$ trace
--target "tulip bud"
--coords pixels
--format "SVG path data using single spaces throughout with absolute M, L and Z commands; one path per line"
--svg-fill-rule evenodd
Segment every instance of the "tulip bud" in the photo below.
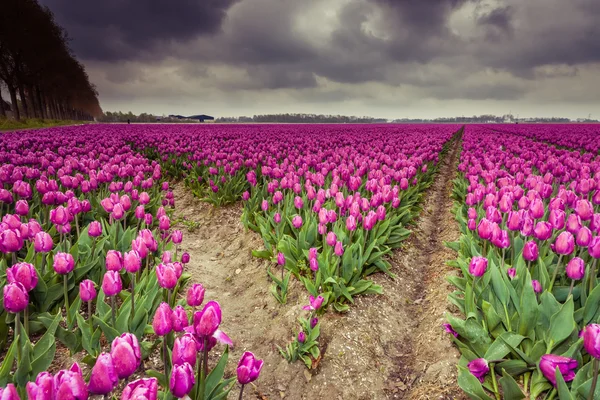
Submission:
M 178 279 L 177 274 L 174 267 L 172 263 L 165 264 L 161 263 L 156 266 L 156 273 L 159 284 L 163 288 L 170 290 L 174 289 L 177 284 Z
M 337 240 L 336 234 L 333 232 L 329 232 L 326 237 L 326 244 L 332 247 L 336 245 L 335 244 Z
M 29 212 L 29 206 L 26 200 L 18 200 L 15 204 L 15 213 L 21 216 L 26 216 Z
M 275 213 L 273 218 L 275 223 L 278 224 L 281 222 L 281 214 L 279 213 Z
M 54 386 L 54 377 L 48 372 L 45 371 L 38 374 L 36 378 L 35 382 L 28 382 L 26 385 L 27 396 L 29 400 L 54 400 L 55 389 Z M 4 396 L 0 396 L 3 400 L 4 400 Z
M 40 231 L 40 232 L 36 233 L 34 237 L 34 248 L 36 252 L 46 253 L 50 251 L 53 246 L 53 242 L 52 238 L 48 233 Z
M 588 247 L 588 252 L 590 256 L 596 259 L 600 258 L 600 236 L 595 236 L 590 243 Z
M 80 297 L 83 302 L 87 302 L 92 301 L 96 298 L 97 295 L 94 282 L 88 279 L 84 280 L 80 283 Z
M 564 231 L 557 238 L 554 244 L 554 251 L 558 254 L 564 255 L 568 255 L 572 253 L 575 245 L 573 236 L 570 232 Z
M 107 271 L 104 276 L 102 286 L 103 291 L 107 297 L 111 297 L 116 295 L 121 292 L 122 288 L 122 282 L 119 273 L 116 271 Z
M 122 269 L 123 265 L 123 258 L 121 252 L 114 250 L 109 250 L 107 253 L 105 261 L 105 265 L 107 270 L 112 271 L 119 271 Z
M 168 216 L 165 215 L 159 218 L 159 229 L 165 231 L 169 230 L 170 228 L 170 220 Z
M 172 365 L 179 365 L 183 364 L 187 362 L 191 365 L 195 365 L 197 360 L 198 351 L 197 347 L 197 342 L 191 334 L 186 334 L 181 337 L 176 338 L 173 346 L 172 355 Z
M 145 218 L 145 209 L 143 205 L 140 205 L 136 207 L 135 212 L 135 217 L 140 220 Z
M 582 259 L 578 257 L 575 257 L 569 261 L 566 267 L 566 273 L 569 278 L 573 280 L 578 280 L 582 279 L 585 275 L 585 265 Z
M 479 358 L 471 361 L 466 365 L 471 373 L 483 383 L 486 374 L 490 371 L 487 360 L 483 358 Z
M 185 264 L 189 263 L 190 259 L 190 257 L 189 253 L 185 252 L 184 252 L 181 257 L 181 263 Z
M 556 369 L 558 368 L 563 377 L 566 382 L 573 380 L 575 376 L 575 370 L 579 364 L 576 360 L 566 357 L 550 354 L 546 354 L 541 357 L 539 364 L 540 372 L 556 387 Z
M 297 341 L 300 343 L 304 343 L 306 340 L 306 334 L 302 331 L 298 333 Z
M 28 292 L 24 286 L 18 282 L 10 283 L 4 286 L 3 291 L 3 295 L 4 307 L 8 312 L 15 313 L 19 313 L 27 308 L 29 301 L 29 296 Z
M 59 252 L 55 254 L 53 267 L 56 273 L 61 275 L 65 275 L 70 273 L 74 268 L 74 261 L 73 256 L 69 253 L 65 253 Z
M 105 395 L 109 393 L 117 386 L 119 378 L 118 378 L 111 355 L 107 353 L 101 353 L 98 357 L 92 370 L 88 387 L 89 391 L 94 394 Z
M 535 238 L 541 241 L 543 241 L 547 240 L 552 237 L 553 229 L 552 225 L 548 222 L 543 221 L 539 221 L 535 226 L 534 230 L 534 234 Z
M 89 225 L 88 230 L 88 235 L 92 237 L 98 237 L 102 235 L 102 226 L 100 222 L 96 221 L 92 221 Z
M 479 237 L 484 240 L 490 240 L 492 236 L 493 226 L 491 221 L 490 221 L 486 218 L 482 218 L 479 224 L 477 229 Z
M 523 258 L 528 261 L 533 261 L 537 260 L 539 254 L 538 249 L 536 242 L 532 240 L 533 241 L 526 242 L 523 249 Z
M 191 390 L 195 384 L 195 377 L 193 369 L 189 363 L 184 363 L 179 365 L 175 365 L 171 374 L 170 384 L 170 388 L 171 392 L 174 396 L 178 398 L 182 398 L 186 396 Z
M 508 268 L 507 273 L 510 279 L 514 279 L 516 275 L 516 269 L 514 268 Z
M 172 323 L 173 331 L 178 332 L 184 331 L 182 330 L 189 325 L 188 321 L 188 317 L 186 312 L 182 305 L 178 305 L 173 309 L 172 314 Z
M 70 370 L 60 370 L 54 378 L 54 389 L 56 396 L 56 400 L 68 399 L 81 400 L 88 400 L 88 389 L 83 379 L 81 370 L 78 364 L 74 363 Z
M 35 267 L 31 264 L 22 262 L 24 263 L 17 263 L 11 267 L 7 268 L 6 273 L 8 283 L 21 283 L 27 292 L 31 291 L 32 289 L 36 287 L 38 280 L 38 276 Z
M 586 326 L 583 330 L 583 334 L 584 346 L 585 350 L 593 357 L 600 360 L 600 324 L 591 324 Z
M 245 352 L 242 356 L 238 364 L 237 371 L 237 379 L 240 384 L 244 385 L 254 381 L 257 379 L 261 371 L 263 364 L 263 360 L 259 360 L 255 358 L 254 354 L 250 352 Z
M 134 381 L 128 384 L 124 389 L 120 400 L 157 400 L 158 390 L 158 380 L 155 378 L 143 378 Z
M 567 219 L 566 226 L 566 230 L 571 233 L 573 234 L 577 234 L 579 230 L 580 230 L 582 226 L 581 219 L 579 216 L 574 213 L 569 215 Z
M 592 240 L 592 231 L 588 228 L 584 226 L 577 233 L 576 238 L 576 242 L 577 246 L 584 247 L 588 247 Z
M 335 245 L 334 252 L 335 255 L 339 257 L 340 257 L 344 254 L 344 250 L 343 245 L 341 241 L 337 241 Z
M 117 376 L 121 379 L 126 379 L 134 373 L 140 365 L 141 359 L 141 352 L 138 340 L 136 336 L 130 333 L 123 333 L 122 335 L 114 339 L 111 346 L 111 355 Z
M 302 227 L 303 221 L 301 216 L 297 215 L 295 216 L 294 216 L 292 220 L 292 225 L 295 227 L 293 228 L 299 229 Z
M 16 388 L 15 388 L 14 384 L 10 383 L 12 384 L 8 384 L 6 388 L 0 388 L 0 399 L 3 400 L 20 400 L 20 398 Z
M 194 314 L 194 329 L 197 335 L 205 337 L 211 337 L 217 330 L 221 322 L 221 311 L 219 303 L 215 301 L 210 301 L 204 306 L 203 310 Z
M 194 284 L 187 290 L 187 304 L 192 307 L 200 306 L 204 299 L 205 290 L 201 284 Z
M 533 288 L 535 293 L 541 293 L 543 289 L 539 281 L 535 280 L 532 280 L 532 286 Z
M 477 256 L 472 258 L 469 268 L 469 272 L 475 277 L 480 277 L 484 275 L 487 269 L 488 264 L 488 260 L 484 257 Z
M 172 331 L 172 316 L 171 318 L 172 311 L 167 303 L 164 302 L 160 304 L 155 313 L 152 325 L 155 333 L 159 336 L 164 336 L 168 334 Z
M 135 273 L 140 270 L 141 266 L 141 259 L 139 255 L 136 250 L 132 250 L 124 254 L 123 261 L 123 265 L 126 271 L 131 274 Z

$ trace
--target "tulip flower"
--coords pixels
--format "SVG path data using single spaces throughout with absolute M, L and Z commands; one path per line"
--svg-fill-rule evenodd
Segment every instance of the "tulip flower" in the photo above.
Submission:
M 569 232 L 565 231 L 560 234 L 557 238 L 554 244 L 554 250 L 557 254 L 564 255 L 568 255 L 572 253 L 574 249 L 575 244 L 573 235 Z
M 11 383 L 6 386 L 6 388 L 0 388 L 0 399 L 3 400 L 20 400 L 19 395 L 15 386 Z
M 172 311 L 167 303 L 164 302 L 160 304 L 155 313 L 152 325 L 155 333 L 159 336 L 164 336 L 172 331 Z
M 173 309 L 172 316 L 172 321 L 173 331 L 178 332 L 184 331 L 182 330 L 189 325 L 188 321 L 188 317 L 186 312 L 182 305 L 178 305 Z
M 34 248 L 36 252 L 43 253 L 47 253 L 52 249 L 53 245 L 53 241 L 51 236 L 45 232 L 41 231 L 36 233 L 34 237 Z
M 292 220 L 292 224 L 294 228 L 299 229 L 302 227 L 303 221 L 301 216 L 297 215 L 295 216 L 294 216 Z
M 310 322 L 310 326 L 312 330 L 313 329 L 315 328 L 319 321 L 317 317 L 313 317 Z
M 533 241 L 526 242 L 523 249 L 523 258 L 528 261 L 530 262 L 532 261 L 536 261 L 539 255 L 538 247 L 537 246 L 536 242 L 532 240 Z
M 109 394 L 117 385 L 119 379 L 115 367 L 113 359 L 109 353 L 101 353 L 98 357 L 92 370 L 88 387 L 89 391 L 94 394 L 105 395 Z
M 26 387 L 27 396 L 29 400 L 53 400 L 55 392 L 54 383 L 54 377 L 48 372 L 45 371 L 38 374 L 36 378 L 35 382 L 27 382 Z
M 86 279 L 80 283 L 80 296 L 82 301 L 87 302 L 93 301 L 96 297 L 97 294 L 96 291 L 94 282 L 88 279 Z
M 297 337 L 297 341 L 300 343 L 304 343 L 306 340 L 306 334 L 302 331 L 300 331 Z
M 102 226 L 100 222 L 96 221 L 93 221 L 89 224 L 88 229 L 88 235 L 95 238 L 101 236 L 102 234 Z
M 190 257 L 189 253 L 185 252 L 184 252 L 181 257 L 181 263 L 186 264 L 190 262 Z
M 446 332 L 451 334 L 456 337 L 460 336 L 459 335 L 452 327 L 450 324 L 446 323 L 442 325 L 443 326 Z
M 532 286 L 534 290 L 535 293 L 541 293 L 543 289 L 539 281 L 536 280 L 532 280 Z
M 171 293 L 177 284 L 178 280 L 178 275 L 176 271 L 173 263 L 165 264 L 161 263 L 156 266 L 156 273 L 158 281 L 160 286 L 167 291 L 169 305 L 171 302 Z
M 121 292 L 122 288 L 122 282 L 119 273 L 116 271 L 108 271 L 104 274 L 102 285 L 102 289 L 106 296 L 110 298 L 111 302 L 111 308 L 113 328 L 116 326 L 116 311 L 115 296 Z
M 343 245 L 341 241 L 337 241 L 335 245 L 334 252 L 335 255 L 339 257 L 340 257 L 344 254 L 344 250 Z
M 184 398 L 192 389 L 196 382 L 194 374 L 192 367 L 189 363 L 184 363 L 179 365 L 174 365 L 170 381 L 170 388 L 171 392 L 175 397 L 180 398 Z
M 175 339 L 172 351 L 172 365 L 180 365 L 187 362 L 191 365 L 196 365 L 196 362 L 198 353 L 197 342 L 190 333 L 189 333 Z
M 108 250 L 105 261 L 105 266 L 108 271 L 120 271 L 123 267 L 123 257 L 120 251 L 113 250 Z
M 507 271 L 507 275 L 508 275 L 510 279 L 514 279 L 516 275 L 516 269 L 514 268 L 508 268 Z
M 158 390 L 158 380 L 155 378 L 143 378 L 134 381 L 130 383 L 125 387 L 121 396 L 121 400 L 157 400 Z
M 73 256 L 69 253 L 59 252 L 55 254 L 53 267 L 56 273 L 62 275 L 68 275 L 74 268 L 74 261 Z
M 309 305 L 303 307 L 303 310 L 316 311 L 320 309 L 323 303 L 324 299 L 321 295 L 320 295 L 315 298 L 314 296 L 310 295 L 309 298 Z
M 469 362 L 467 365 L 468 368 L 471 373 L 482 382 L 484 382 L 485 375 L 490 371 L 487 360 L 483 358 L 479 358 Z
M 75 362 L 69 370 L 62 370 L 58 372 L 54 378 L 54 395 L 56 400 L 65 399 L 84 400 L 88 400 L 88 388 L 84 382 L 81 370 L 78 364 Z
M 196 307 L 201 305 L 204 299 L 205 290 L 201 284 L 194 284 L 188 289 L 186 298 L 187 300 L 187 304 L 192 307 Z
M 17 282 L 22 284 L 26 291 L 30 291 L 37 286 L 38 278 L 37 272 L 35 268 L 32 264 L 22 262 L 13 265 L 13 266 L 6 269 L 6 274 L 8 283 L 13 283 Z
M 550 354 L 546 354 L 541 357 L 539 364 L 540 371 L 556 388 L 556 369 L 558 368 L 563 377 L 566 382 L 573 380 L 575 376 L 575 370 L 579 364 L 576 360 L 566 357 Z
M 259 360 L 255 358 L 254 354 L 250 352 L 245 352 L 242 356 L 238 364 L 237 371 L 237 379 L 241 386 L 239 397 L 241 400 L 243 393 L 244 387 L 245 385 L 254 381 L 259 377 L 263 364 L 263 360 Z
M 473 257 L 470 263 L 469 268 L 469 272 L 475 277 L 480 277 L 484 275 L 487 269 L 488 264 L 488 260 L 484 257 L 476 256 L 477 257 Z
M 137 337 L 130 333 L 124 333 L 112 341 L 110 354 L 114 365 L 114 368 L 119 379 L 126 379 L 134 373 L 140 365 L 141 361 L 141 352 Z
M 17 314 L 26 309 L 28 305 L 29 301 L 29 297 L 28 290 L 19 282 L 14 282 L 8 284 L 4 286 L 3 291 L 3 300 L 4 308 L 9 312 Z

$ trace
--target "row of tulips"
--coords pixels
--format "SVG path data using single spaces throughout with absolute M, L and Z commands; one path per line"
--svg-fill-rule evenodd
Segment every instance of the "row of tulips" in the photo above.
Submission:
M 160 163 L 148 159 L 133 149 L 128 134 L 112 135 L 80 127 L 54 129 L 4 135 L 0 147 L 0 201 L 2 216 L 0 227 L 0 250 L 4 256 L 0 261 L 3 300 L 0 318 L 1 344 L 11 344 L 0 367 L 0 387 L 6 386 L 1 396 L 42 399 L 87 398 L 88 393 L 107 395 L 115 390 L 119 379 L 128 379 L 162 341 L 165 358 L 164 370 L 150 379 L 145 378 L 128 384 L 122 394 L 123 398 L 183 397 L 184 385 L 179 364 L 169 362 L 178 339 L 160 333 L 166 317 L 175 332 L 189 326 L 187 312 L 178 295 L 190 277 L 183 271 L 190 258 L 187 253 L 179 254 L 182 232 L 171 228 L 170 207 L 174 206 L 174 198 L 167 182 L 163 182 Z M 200 353 L 204 352 L 203 374 L 199 368 L 198 388 L 193 390 L 197 399 L 224 398 L 231 389 L 231 380 L 223 380 L 227 351 L 209 375 L 206 357 L 214 343 L 205 336 L 192 334 Z M 56 350 L 56 339 L 60 340 L 73 354 L 84 350 L 83 362 L 93 367 L 89 379 L 83 379 L 83 373 L 77 364 L 53 377 L 46 371 L 52 363 Z M 257 378 L 261 364 L 248 352 L 238 365 L 238 381 L 243 385 Z M 186 297 L 192 311 L 202 303 L 203 291 L 194 286 Z M 213 303 L 193 318 L 200 318 L 208 308 L 207 318 L 214 323 L 216 313 L 220 324 L 220 308 Z M 101 337 L 113 343 L 109 351 L 104 352 Z M 11 336 L 9 326 L 14 326 Z
M 546 143 L 547 137 L 530 130 L 532 138 L 498 132 L 485 127 L 472 126 L 465 129 L 462 155 L 453 195 L 456 201 L 456 214 L 462 233 L 461 240 L 447 244 L 459 253 L 459 258 L 450 263 L 461 270 L 462 275 L 448 278 L 457 290 L 448 297 L 465 318 L 449 315 L 446 329 L 461 352 L 458 383 L 471 398 L 489 399 L 491 394 L 497 398 L 517 399 L 527 397 L 535 399 L 545 393 L 548 398 L 559 396 L 561 400 L 600 398 L 600 388 L 597 383 L 600 342 L 600 286 L 598 282 L 597 264 L 600 257 L 600 155 L 582 151 L 562 149 Z

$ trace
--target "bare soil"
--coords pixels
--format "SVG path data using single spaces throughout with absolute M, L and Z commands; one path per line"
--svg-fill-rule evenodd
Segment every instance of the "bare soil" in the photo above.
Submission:
M 465 399 L 456 383 L 456 366 L 458 355 L 442 327 L 445 312 L 450 311 L 446 298 L 451 289 L 444 277 L 453 270 L 445 262 L 455 257 L 452 251 L 444 246 L 443 241 L 456 240 L 459 234 L 452 212 L 451 187 L 457 168 L 460 143 L 455 142 L 450 152 L 444 159 L 435 182 L 429 190 L 425 200 L 423 213 L 413 229 L 414 233 L 403 248 L 393 253 L 391 260 L 396 280 L 379 273 L 371 278 L 383 287 L 384 295 L 359 297 L 348 313 L 340 314 L 330 311 L 322 318 L 320 345 L 323 357 L 317 370 L 309 372 L 302 362 L 288 364 L 278 352 L 277 345 L 284 347 L 298 331 L 297 317 L 306 316 L 301 307 L 308 303 L 308 294 L 300 282 L 292 281 L 287 304 L 280 305 L 270 293 L 271 282 L 266 272 L 268 264 L 276 271 L 277 265 L 251 256 L 251 250 L 263 248 L 259 234 L 246 231 L 241 222 L 241 204 L 215 208 L 195 198 L 180 184 L 175 186 L 175 217 L 198 223 L 198 227 L 190 232 L 180 223 L 184 238 L 180 251 L 188 251 L 192 259 L 186 268 L 192 275 L 192 282 L 202 283 L 206 289 L 206 299 L 219 301 L 223 311 L 222 329 L 234 340 L 234 345 L 226 373 L 232 376 L 243 351 L 251 351 L 265 362 L 260 378 L 245 390 L 245 399 Z M 217 362 L 215 353 L 211 362 Z

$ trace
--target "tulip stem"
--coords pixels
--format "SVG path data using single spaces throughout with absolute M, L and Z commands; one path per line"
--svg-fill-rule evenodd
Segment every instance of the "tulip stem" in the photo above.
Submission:
M 135 299 L 134 301 L 135 295 L 135 286 L 136 274 L 132 272 L 131 277 L 131 302 L 132 306 L 131 313 L 131 321 L 133 324 L 133 320 L 135 315 Z
M 88 317 L 90 328 L 91 333 L 93 334 L 93 328 L 92 311 L 92 302 L 90 301 L 88 301 Z
M 28 337 L 29 335 L 29 328 L 28 317 L 29 319 L 28 305 L 24 310 L 24 327 L 25 333 Z
M 199 395 L 200 400 L 204 400 L 205 388 L 205 382 L 208 370 L 208 339 L 209 338 L 205 337 L 203 343 L 203 359 L 201 373 L 200 378 Z
M 116 311 L 115 296 L 111 296 L 110 298 L 111 302 L 111 306 L 112 322 L 113 328 L 117 329 L 116 328 Z
M 65 274 L 63 280 L 64 298 L 65 302 L 65 306 L 66 318 L 68 325 L 70 325 L 69 308 L 68 287 L 68 274 Z
M 548 289 L 549 292 L 552 293 L 552 289 L 560 267 L 561 261 L 563 256 L 562 253 L 559 257 L 558 261 L 553 274 L 551 282 Z
M 169 382 L 169 375 L 168 356 L 167 339 L 167 335 L 163 336 L 163 358 L 165 375 L 166 381 Z
M 15 331 L 14 340 L 16 340 L 20 339 L 20 313 L 16 313 L 15 316 Z M 21 360 L 21 348 L 17 343 L 17 367 L 18 369 L 20 358 Z
M 494 367 L 494 364 L 490 364 L 490 370 L 492 381 L 494 392 L 495 396 L 497 400 L 501 400 L 496 379 Z
M 42 259 L 41 272 L 42 276 L 44 276 L 46 272 L 45 270 L 46 258 L 46 254 L 44 253 L 42 253 Z
M 597 259 L 593 259 L 595 260 L 593 261 L 590 273 L 589 282 L 589 286 L 588 295 L 593 290 L 596 278 L 596 267 Z
M 569 291 L 567 298 L 567 300 L 569 296 L 571 296 L 574 286 L 575 282 L 575 280 L 572 280 Z
M 598 377 L 599 373 L 599 360 L 596 358 L 594 358 L 593 365 L 594 372 L 593 373 L 592 385 L 588 396 L 588 400 L 593 400 L 597 384 Z
M 17 263 L 16 253 L 14 252 L 10 253 L 12 254 L 12 265 L 18 264 Z
M 242 384 L 241 387 L 238 400 L 242 400 L 244 388 L 246 386 Z
M 76 214 L 74 220 L 75 218 L 76 231 L 78 239 L 79 239 L 80 235 L 80 231 L 78 221 L 78 217 Z

